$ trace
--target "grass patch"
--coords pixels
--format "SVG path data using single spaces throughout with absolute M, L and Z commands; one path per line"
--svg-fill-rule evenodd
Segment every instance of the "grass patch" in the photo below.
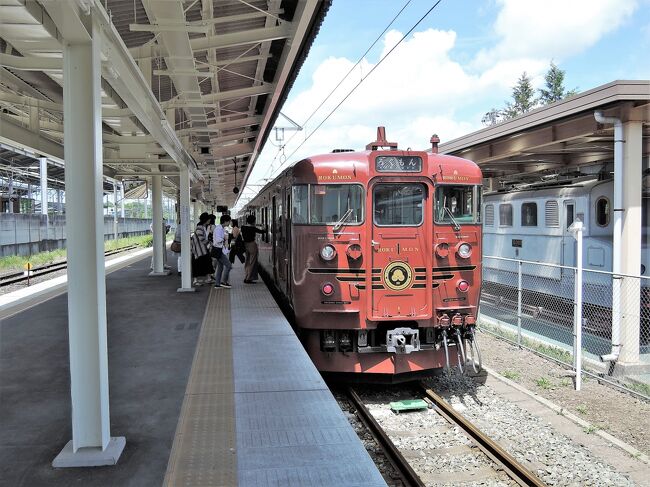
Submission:
M 571 364 L 572 362 L 572 354 L 569 352 L 556 346 L 542 343 L 536 340 L 533 340 L 525 336 L 522 336 L 521 345 L 537 352 L 564 363 Z M 507 339 L 516 343 L 518 337 L 516 333 L 503 329 L 502 327 L 491 325 L 481 322 L 479 326 L 496 335 Z
M 580 405 L 576 406 L 576 411 L 582 415 L 588 414 L 587 413 L 587 409 L 586 405 Z
M 51 251 L 38 253 L 31 256 L 8 256 L 0 258 L 0 272 L 6 272 L 20 270 L 24 270 L 27 262 L 29 262 L 35 267 L 60 261 L 65 260 L 67 255 L 67 249 L 58 249 Z M 105 251 L 108 251 L 132 245 L 136 245 L 143 248 L 150 247 L 153 245 L 153 236 L 150 234 L 141 236 L 122 238 L 123 239 L 105 241 L 104 245 Z
M 537 386 L 543 389 L 547 389 L 551 388 L 553 384 L 552 383 L 549 379 L 545 377 L 540 377 L 536 382 Z
M 588 434 L 591 434 L 597 431 L 598 429 L 599 428 L 593 425 L 589 425 L 588 427 L 584 428 L 583 429 L 584 432 Z
M 520 374 L 514 371 L 506 370 L 502 372 L 502 374 L 505 378 L 515 381 L 519 380 Z
M 563 387 L 572 387 L 573 385 L 572 381 L 566 378 L 564 378 L 560 381 L 560 385 Z
M 646 396 L 650 396 L 650 385 L 648 384 L 642 383 L 630 382 L 625 384 L 626 387 L 631 390 L 642 394 Z

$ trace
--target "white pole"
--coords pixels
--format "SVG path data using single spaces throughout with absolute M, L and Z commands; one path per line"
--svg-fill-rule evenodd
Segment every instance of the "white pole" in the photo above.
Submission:
M 168 275 L 164 272 L 163 263 L 163 255 L 164 241 L 162 205 L 162 180 L 161 176 L 152 176 L 152 222 L 153 244 L 153 256 L 152 271 L 149 275 Z
M 67 216 L 66 221 L 68 256 L 68 308 L 72 427 L 72 439 L 53 462 L 53 467 L 115 465 L 125 445 L 125 438 L 110 438 L 105 270 L 103 246 L 104 240 L 102 180 L 101 55 L 99 26 L 91 17 L 92 41 L 75 44 L 64 43 L 64 146 Z
M 39 158 L 40 166 L 40 188 L 41 196 L 41 214 L 46 215 L 48 214 L 47 209 L 47 159 L 48 158 L 44 157 Z
M 518 283 L 517 306 L 517 342 L 519 347 L 521 347 L 522 341 L 522 331 L 521 327 L 522 313 L 522 262 L 518 260 Z
M 181 287 L 177 290 L 181 292 L 195 291 L 192 287 L 190 237 L 190 182 L 189 171 L 186 166 L 182 166 L 180 173 L 180 197 L 181 253 L 181 271 L 182 275 L 181 282 Z
M 113 212 L 113 226 L 114 240 L 118 240 L 119 235 L 118 232 L 118 215 L 117 211 L 118 195 L 118 190 L 117 183 L 114 179 L 113 184 L 113 196 L 114 202 L 113 200 L 114 205 Z
M 121 198 L 121 216 L 124 220 L 125 216 L 125 195 L 124 186 L 123 182 L 120 182 Z
M 580 392 L 581 386 L 582 360 L 582 314 L 583 294 L 582 290 L 583 270 L 583 223 L 578 220 L 572 225 L 575 238 L 577 242 L 577 253 L 576 257 L 577 267 L 575 274 L 574 291 L 574 303 L 575 307 L 574 314 L 574 358 L 575 380 L 575 390 Z

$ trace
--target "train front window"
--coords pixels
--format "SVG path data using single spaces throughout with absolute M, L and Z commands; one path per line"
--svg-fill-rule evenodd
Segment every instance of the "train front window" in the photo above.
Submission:
M 309 220 L 310 224 L 337 224 L 345 215 L 345 225 L 353 225 L 362 223 L 363 219 L 363 198 L 364 192 L 362 186 L 357 184 L 321 184 L 317 185 L 310 185 Z
M 398 184 L 379 184 L 374 187 L 373 194 L 373 205 L 374 221 L 377 226 L 417 226 L 421 224 L 423 220 L 423 202 L 425 193 L 425 189 L 424 185 L 415 183 L 402 183 Z
M 481 195 L 479 186 L 467 185 L 440 185 L 436 187 L 436 194 L 434 214 L 436 223 L 444 224 L 463 223 L 480 223 L 480 210 L 481 206 L 480 197 Z

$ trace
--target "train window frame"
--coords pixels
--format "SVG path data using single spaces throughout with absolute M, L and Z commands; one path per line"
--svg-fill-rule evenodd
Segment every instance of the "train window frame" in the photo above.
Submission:
M 537 202 L 528 201 L 526 202 L 522 202 L 520 209 L 520 213 L 521 225 L 523 227 L 538 227 L 538 220 L 539 222 L 538 213 L 538 207 Z M 534 213 L 530 213 L 534 216 L 534 223 L 527 223 L 525 217 L 524 213 L 528 207 L 534 207 Z
M 308 213 L 306 222 L 296 223 L 292 220 L 292 225 L 301 226 L 320 226 L 327 225 L 332 226 L 337 222 L 312 222 L 312 186 L 357 186 L 360 190 L 360 198 L 361 204 L 359 209 L 361 218 L 358 222 L 348 221 L 344 222 L 346 226 L 359 226 L 364 224 L 366 214 L 365 207 L 366 193 L 364 185 L 360 183 L 343 183 L 337 182 L 335 183 L 325 183 L 311 184 L 297 183 L 292 185 L 292 204 L 295 202 L 293 188 L 297 186 L 305 186 L 307 189 L 307 209 Z
M 299 222 L 295 222 L 294 219 L 296 212 L 292 211 L 291 225 L 309 225 L 310 219 L 310 191 L 309 184 L 293 184 L 291 187 L 291 195 L 292 205 L 296 205 L 295 204 L 302 199 L 296 198 L 296 190 L 299 188 L 305 188 L 307 206 L 307 210 L 306 221 Z
M 373 225 L 377 227 L 403 227 L 416 228 L 421 226 L 424 224 L 425 216 L 425 201 L 427 198 L 427 192 L 428 188 L 426 184 L 416 181 L 410 181 L 406 182 L 392 182 L 376 183 L 372 185 L 372 217 Z M 375 191 L 378 187 L 387 186 L 396 186 L 401 184 L 416 185 L 422 187 L 423 191 L 422 196 L 421 219 L 419 223 L 403 224 L 382 224 L 378 223 L 375 217 L 376 213 L 375 204 L 376 204 Z
M 434 223 L 438 225 L 452 225 L 455 223 L 451 221 L 438 221 L 437 218 L 438 213 L 437 206 L 438 197 L 437 192 L 439 188 L 450 187 L 457 187 L 472 188 L 472 220 L 470 221 L 464 220 L 465 217 L 456 217 L 457 223 L 461 225 L 474 224 L 480 224 L 482 215 L 481 209 L 482 201 L 482 193 L 480 185 L 470 184 L 436 184 L 434 189 L 433 208 Z
M 599 227 L 604 228 L 608 226 L 611 220 L 611 204 L 610 199 L 604 196 L 601 196 L 596 199 L 594 206 L 594 214 L 596 223 Z M 606 213 L 604 214 L 605 218 L 605 223 L 600 223 L 601 210 L 599 206 L 600 202 L 605 202 L 606 208 Z
M 484 215 L 483 221 L 485 226 L 490 227 L 494 227 L 495 223 L 495 217 L 494 206 L 496 206 L 492 203 L 487 203 L 489 204 L 485 204 L 483 215 Z M 489 220 L 488 217 L 489 214 L 491 214 L 491 218 Z M 489 207 L 490 211 L 487 211 Z
M 499 203 L 499 227 L 513 227 L 513 205 L 509 203 Z M 501 209 L 508 210 L 509 223 L 504 223 L 504 218 L 502 218 L 504 214 Z

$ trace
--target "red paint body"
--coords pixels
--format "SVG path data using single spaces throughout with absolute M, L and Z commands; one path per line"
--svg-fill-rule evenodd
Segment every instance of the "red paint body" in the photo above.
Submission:
M 266 186 L 245 208 L 245 214 L 256 213 L 258 224 L 269 225 L 269 231 L 260 242 L 260 264 L 293 308 L 297 329 L 306 349 L 320 371 L 397 375 L 440 368 L 446 361 L 440 344 L 442 328 L 453 331 L 452 321 L 463 332 L 472 326 L 477 315 L 481 278 L 481 226 L 479 221 L 481 173 L 477 165 L 465 159 L 418 151 L 368 150 L 363 152 L 342 152 L 316 156 L 300 161 Z M 313 185 L 308 190 L 323 193 L 322 185 L 360 184 L 363 189 L 363 215 L 361 224 L 344 223 L 339 229 L 333 224 L 299 224 L 291 188 L 295 185 Z M 400 208 L 373 206 L 375 185 L 397 184 L 376 188 L 397 188 L 406 183 L 417 183 L 415 196 L 400 195 L 406 205 L 422 196 L 422 203 L 410 209 L 422 222 L 416 225 L 382 226 L 375 221 L 385 212 L 399 213 Z M 435 206 L 437 185 L 468 186 L 474 196 L 466 204 L 474 204 L 475 215 L 472 221 L 461 222 L 458 232 L 452 223 L 434 223 Z M 420 172 L 378 172 L 375 163 L 376 156 L 418 156 L 423 160 Z M 419 343 L 416 350 L 405 353 L 386 351 L 387 333 L 397 328 L 417 330 Z M 324 245 L 333 246 L 337 254 L 329 262 L 320 255 Z M 462 242 L 471 245 L 471 256 L 461 259 L 456 250 Z M 458 290 L 458 282 L 466 280 L 470 288 L 465 292 Z M 328 283 L 334 287 L 334 292 L 326 296 L 322 287 Z M 315 212 L 310 202 L 310 216 Z

